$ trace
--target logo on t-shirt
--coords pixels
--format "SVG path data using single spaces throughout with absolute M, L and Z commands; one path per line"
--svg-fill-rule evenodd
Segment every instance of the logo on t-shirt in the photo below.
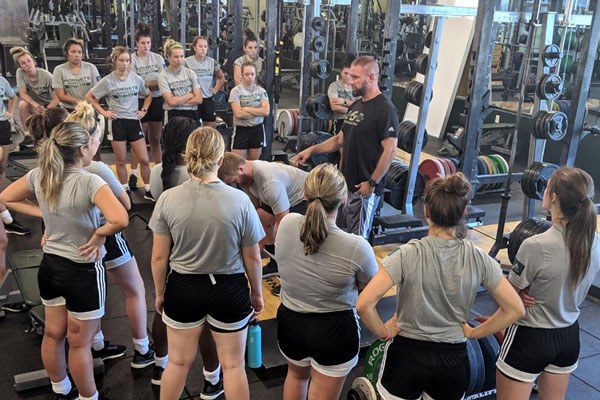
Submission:
M 519 276 L 521 276 L 524 270 L 525 266 L 521 263 L 518 261 L 516 261 L 512 269 L 513 272 Z
M 393 126 L 389 128 L 388 131 L 389 132 L 394 132 L 395 131 Z
M 347 115 L 346 119 L 345 120 L 345 124 L 348 124 L 354 126 L 358 125 L 358 124 L 364 120 L 364 115 L 362 112 L 358 111 L 354 110 L 356 111 L 350 111 Z

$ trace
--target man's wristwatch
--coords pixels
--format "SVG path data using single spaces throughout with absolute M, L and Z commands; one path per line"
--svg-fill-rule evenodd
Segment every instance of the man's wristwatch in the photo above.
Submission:
M 377 187 L 379 183 L 379 182 L 376 181 L 372 179 L 369 179 L 368 182 L 371 187 Z
M 147 113 L 147 110 L 145 108 L 141 108 L 143 109 L 139 110 L 145 113 Z

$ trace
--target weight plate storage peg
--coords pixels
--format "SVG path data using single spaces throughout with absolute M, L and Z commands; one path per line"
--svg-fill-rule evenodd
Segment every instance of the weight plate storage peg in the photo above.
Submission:
M 416 81 L 412 81 L 407 84 L 405 92 L 407 100 L 409 103 L 420 106 L 423 93 L 423 83 Z
M 327 79 L 330 73 L 331 69 L 330 62 L 324 59 L 319 60 L 314 60 L 310 63 L 310 67 L 309 69 L 312 77 L 319 79 Z
M 562 53 L 559 46 L 555 44 L 551 44 L 546 46 L 542 54 L 542 58 L 544 65 L 548 67 L 553 68 L 557 66 L 562 57 Z
M 563 83 L 561 78 L 559 75 L 549 74 L 544 74 L 537 86 L 537 94 L 540 99 L 551 100 L 557 99 L 560 95 L 562 91 L 563 87 Z
M 321 120 L 325 120 L 329 119 L 333 117 L 333 112 L 330 105 L 328 96 L 324 94 L 317 94 L 309 97 L 306 106 L 307 112 L 311 117 L 316 118 Z
M 427 71 L 428 58 L 428 54 L 424 53 L 418 56 L 415 61 L 415 68 L 417 72 L 423 75 L 425 75 Z
M 325 38 L 321 36 L 317 36 L 312 39 L 311 44 L 311 51 L 318 53 L 322 52 L 325 50 L 326 46 L 326 42 Z
M 313 18 L 311 22 L 311 26 L 315 31 L 320 32 L 324 29 L 325 25 L 325 22 L 323 18 L 319 16 L 317 16 Z
M 558 166 L 554 164 L 541 162 L 533 162 L 524 172 L 521 181 L 521 187 L 523 192 L 528 198 L 542 200 L 543 198 L 543 194 L 547 186 L 549 180 L 552 175 L 558 168 Z

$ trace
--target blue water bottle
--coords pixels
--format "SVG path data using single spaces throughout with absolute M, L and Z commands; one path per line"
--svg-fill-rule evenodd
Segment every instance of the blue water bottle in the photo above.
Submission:
M 256 319 L 249 324 L 247 342 L 247 363 L 250 368 L 260 368 L 262 365 L 262 345 L 261 328 Z

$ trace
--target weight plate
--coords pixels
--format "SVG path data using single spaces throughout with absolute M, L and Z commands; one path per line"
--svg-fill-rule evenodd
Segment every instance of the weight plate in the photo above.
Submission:
M 363 361 L 363 373 L 367 380 L 374 386 L 376 386 L 383 357 L 385 349 L 387 342 L 379 339 L 372 343 L 367 352 Z
M 500 174 L 500 170 L 498 166 L 494 161 L 489 155 L 485 156 L 485 157 L 490 165 L 491 165 L 492 175 L 496 175 Z M 492 184 L 493 191 L 494 190 L 499 189 L 502 187 L 502 183 L 498 182 L 499 183 Z
M 415 68 L 417 72 L 423 75 L 425 75 L 427 71 L 428 58 L 428 54 L 424 53 L 422 53 L 416 58 L 415 63 Z
M 313 78 L 321 79 L 325 79 L 329 76 L 331 68 L 329 61 L 324 59 L 319 60 L 313 60 L 310 64 L 309 70 Z
M 333 112 L 330 105 L 328 96 L 324 94 L 316 94 L 308 98 L 306 107 L 308 115 L 314 118 L 322 120 L 327 120 L 333 118 Z
M 415 105 L 420 106 L 423 90 L 423 83 L 416 81 L 412 81 L 407 84 L 406 89 L 406 97 L 408 102 Z
M 515 262 L 519 247 L 524 240 L 536 234 L 542 233 L 549 229 L 552 224 L 550 221 L 538 219 L 528 219 L 521 222 L 510 234 L 508 246 L 508 254 L 510 262 L 514 264 Z
M 543 52 L 542 59 L 545 66 L 552 68 L 556 67 L 562 57 L 562 53 L 559 46 L 555 44 L 551 44 L 546 46 Z
M 455 158 L 450 158 L 449 160 L 454 164 L 455 168 L 455 172 L 457 172 L 459 167 L 459 160 Z
M 416 125 L 411 121 L 406 120 L 400 123 L 398 135 L 398 147 L 404 151 L 409 153 L 413 153 L 416 129 Z M 426 131 L 425 132 L 423 138 L 421 149 L 423 150 L 427 144 L 428 140 L 428 135 Z
M 488 336 L 484 337 L 477 340 L 482 352 L 484 363 L 484 381 L 480 391 L 486 391 L 494 389 L 496 382 L 495 378 L 496 374 L 496 363 L 500 348 L 500 346 L 493 334 Z M 471 327 L 477 327 L 480 323 L 476 320 L 467 321 Z
M 447 160 L 442 158 L 438 158 L 438 162 L 439 160 L 441 162 L 444 169 L 444 173 L 446 177 L 447 177 L 452 174 L 452 172 Z
M 421 162 L 417 171 L 422 174 L 426 182 L 433 179 L 440 177 L 445 177 L 445 174 L 443 166 L 437 159 L 426 159 Z
M 320 53 L 324 51 L 326 47 L 326 42 L 325 38 L 321 36 L 317 36 L 312 39 L 311 44 L 311 51 L 313 52 Z
M 480 382 L 479 379 L 479 375 L 484 375 L 484 371 L 482 371 L 483 363 L 483 356 L 480 349 L 479 345 L 476 340 L 472 339 L 468 339 L 466 344 L 467 350 L 468 359 L 469 367 L 469 381 L 467 387 L 466 394 L 469 395 L 476 393 Z
M 549 117 L 546 125 L 547 131 L 547 135 L 548 139 L 553 141 L 558 142 L 564 139 L 567 133 L 568 123 L 568 119 L 567 115 L 563 112 L 557 112 L 548 113 Z
M 493 163 L 489 158 L 485 156 L 481 156 L 482 160 L 486 165 L 486 170 L 487 168 L 488 175 L 494 175 L 495 173 L 495 168 Z M 495 189 L 495 184 L 488 184 L 486 190 L 491 190 Z
M 488 156 L 493 160 L 499 171 L 499 173 L 503 173 L 504 174 L 508 172 L 508 164 L 504 158 L 500 155 L 496 154 L 492 154 Z
M 426 36 L 425 41 L 425 45 L 427 48 L 431 48 L 432 39 L 432 35 L 433 35 L 432 31 L 429 31 Z
M 351 388 L 348 393 L 347 400 L 376 400 L 378 399 L 376 391 L 373 384 L 365 377 L 359 377 L 354 380 Z
M 477 166 L 477 175 L 487 175 L 488 173 L 489 172 L 485 163 L 479 155 L 476 160 Z M 488 185 L 486 184 L 482 184 L 478 186 L 477 191 L 482 191 L 487 190 Z
M 323 18 L 319 16 L 317 16 L 312 19 L 311 24 L 312 27 L 315 31 L 320 32 L 324 29 L 325 25 L 325 22 Z
M 558 98 L 561 93 L 563 88 L 563 84 L 562 80 L 559 75 L 549 74 L 544 74 L 541 79 L 537 86 L 537 94 L 540 99 L 550 100 L 554 100 Z
M 289 110 L 283 110 L 279 113 L 278 120 L 278 124 L 277 122 L 279 136 L 284 137 L 291 136 L 292 132 L 293 125 L 292 114 Z
M 535 162 L 525 170 L 521 181 L 521 187 L 525 195 L 529 198 L 540 200 L 542 200 L 544 191 L 546 189 L 548 182 L 554 171 L 559 168 L 556 164 Z

